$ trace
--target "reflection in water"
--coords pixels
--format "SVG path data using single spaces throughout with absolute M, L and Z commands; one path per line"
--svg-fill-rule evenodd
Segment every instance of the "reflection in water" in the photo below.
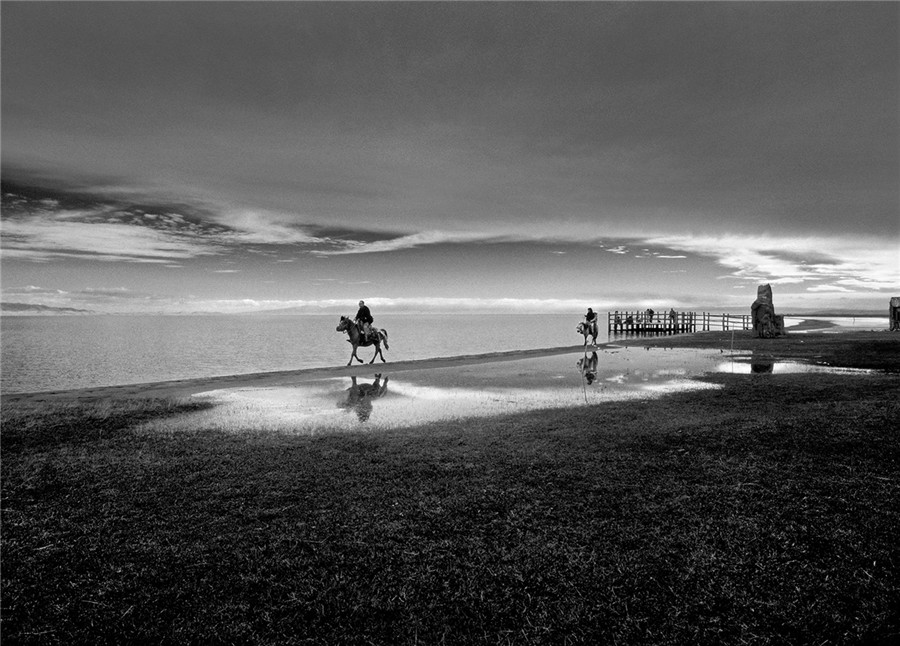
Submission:
M 284 432 L 311 434 L 365 428 L 370 430 L 524 412 L 539 409 L 583 406 L 615 400 L 652 398 L 670 392 L 718 388 L 718 386 L 689 378 L 712 369 L 721 359 L 721 353 L 699 353 L 693 350 L 647 351 L 621 348 L 603 351 L 602 362 L 597 351 L 517 360 L 464 365 L 450 368 L 425 368 L 350 380 L 348 389 L 346 377 L 312 380 L 281 387 L 225 389 L 196 396 L 212 400 L 219 405 L 183 422 L 185 431 L 203 424 L 236 432 L 280 430 Z M 573 362 L 579 371 L 571 371 Z
M 588 385 L 591 385 L 596 378 L 597 374 L 598 360 L 598 354 L 594 350 L 589 358 L 586 352 L 583 357 L 576 362 L 576 364 L 579 368 L 584 379 Z
M 373 407 L 372 400 L 384 396 L 387 392 L 389 377 L 385 376 L 382 383 L 382 374 L 376 374 L 372 384 L 357 384 L 357 376 L 351 376 L 351 385 L 347 390 L 346 398 L 338 402 L 338 407 L 344 409 L 348 412 L 354 410 L 360 422 L 366 422 L 371 415 Z
M 612 400 L 645 399 L 670 393 L 719 388 L 701 377 L 706 373 L 723 372 L 743 375 L 758 372 L 841 372 L 859 374 L 869 371 L 830 368 L 793 362 L 764 362 L 762 357 L 705 350 L 612 348 L 602 351 L 602 362 L 597 352 L 562 354 L 548 357 L 465 365 L 445 368 L 427 368 L 351 379 L 347 388 L 347 377 L 317 379 L 280 387 L 224 389 L 196 395 L 219 404 L 215 408 L 157 423 L 166 430 L 193 430 L 212 427 L 235 432 L 280 432 L 310 434 L 339 431 L 372 430 L 523 412 L 539 409 L 564 408 L 598 404 Z
M 719 364 L 714 371 L 732 374 L 792 374 L 815 373 L 844 374 L 872 374 L 872 370 L 866 369 L 846 368 L 809 364 L 793 361 L 784 361 L 776 362 L 771 360 L 765 361 L 752 360 L 743 362 L 739 359 Z

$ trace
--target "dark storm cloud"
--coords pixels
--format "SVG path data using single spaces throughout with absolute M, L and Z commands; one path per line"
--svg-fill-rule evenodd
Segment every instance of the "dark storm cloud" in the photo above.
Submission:
M 863 230 L 896 233 L 898 154 L 897 10 L 886 3 L 137 3 L 3 4 L 3 46 L 4 160 L 30 155 L 73 165 L 119 165 L 133 177 L 169 172 L 216 191 L 240 193 L 271 209 L 300 204 L 318 221 L 378 222 L 380 226 L 454 221 L 474 227 L 489 215 L 508 226 L 528 227 L 555 214 L 627 228 L 638 220 L 658 229 L 767 227 L 837 231 L 852 217 Z
M 650 290 L 693 288 L 709 302 L 722 299 L 722 277 L 748 287 L 759 281 L 797 285 L 795 295 L 814 283 L 817 303 L 849 288 L 877 300 L 897 285 L 900 199 L 900 61 L 897 4 L 861 2 L 620 3 L 358 2 L 3 3 L 2 12 L 2 173 L 19 184 L 4 201 L 3 248 L 5 284 L 75 288 L 81 284 L 103 285 L 114 261 L 134 293 L 207 294 L 210 302 L 357 299 L 357 289 L 336 287 L 371 278 L 372 295 L 415 302 L 452 297 L 484 302 L 504 299 L 527 273 L 529 297 L 572 301 L 616 288 L 636 301 Z M 584 267 L 603 274 L 585 295 Z

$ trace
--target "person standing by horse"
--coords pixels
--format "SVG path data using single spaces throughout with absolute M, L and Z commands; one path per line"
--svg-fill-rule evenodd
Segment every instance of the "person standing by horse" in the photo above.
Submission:
M 371 325 L 374 320 L 369 309 L 365 304 L 363 300 L 359 300 L 359 308 L 354 320 L 362 328 L 364 336 L 366 339 L 370 338 L 371 332 Z

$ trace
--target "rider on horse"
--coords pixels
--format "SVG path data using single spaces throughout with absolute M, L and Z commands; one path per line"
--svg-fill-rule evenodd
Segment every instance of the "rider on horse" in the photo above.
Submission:
M 595 338 L 597 334 L 597 314 L 589 307 L 584 317 L 584 323 L 587 329 L 592 334 Z
M 371 324 L 374 320 L 369 309 L 365 304 L 363 300 L 359 300 L 359 309 L 355 317 L 355 320 L 362 330 L 365 339 L 369 339 L 372 333 Z

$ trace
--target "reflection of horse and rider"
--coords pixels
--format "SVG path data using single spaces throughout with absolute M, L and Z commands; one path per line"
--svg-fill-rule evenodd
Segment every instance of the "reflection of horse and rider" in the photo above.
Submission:
M 596 351 L 591 353 L 590 357 L 585 353 L 584 357 L 578 360 L 576 364 L 581 371 L 583 377 L 589 386 L 596 379 L 598 367 L 598 355 Z
M 347 397 L 337 405 L 341 408 L 345 408 L 347 412 L 354 410 L 359 420 L 363 422 L 369 420 L 373 407 L 372 400 L 384 396 L 387 391 L 389 378 L 385 376 L 383 382 L 381 374 L 376 374 L 372 384 L 357 384 L 357 376 L 351 376 L 351 385 L 347 392 Z
M 359 362 L 364 362 L 357 355 L 358 346 L 366 347 L 371 345 L 375 345 L 376 351 L 369 363 L 373 363 L 376 357 L 380 357 L 382 361 L 386 361 L 381 349 L 382 342 L 385 349 L 389 349 L 387 330 L 372 327 L 374 320 L 370 310 L 364 301 L 360 300 L 357 313 L 353 320 L 341 315 L 336 331 L 341 332 L 347 331 L 349 337 L 348 341 L 352 346 L 352 353 L 347 365 L 351 365 L 354 358 Z

